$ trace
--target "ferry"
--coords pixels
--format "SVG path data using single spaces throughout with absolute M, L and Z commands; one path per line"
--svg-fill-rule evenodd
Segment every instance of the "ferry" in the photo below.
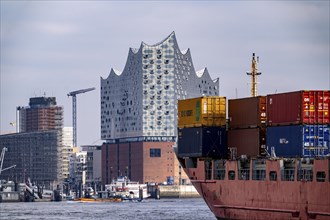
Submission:
M 125 176 L 120 176 L 110 184 L 105 185 L 106 191 L 109 193 L 110 197 L 118 196 L 123 198 L 124 200 L 141 199 L 145 199 L 151 196 L 148 192 L 147 188 L 147 184 L 139 184 L 141 183 L 135 181 L 131 181 Z

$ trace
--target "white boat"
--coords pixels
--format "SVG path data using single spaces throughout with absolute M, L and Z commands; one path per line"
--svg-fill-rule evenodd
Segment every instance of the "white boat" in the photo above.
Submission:
M 147 189 L 147 184 L 140 184 L 139 182 L 131 181 L 125 176 L 126 177 L 118 177 L 117 180 L 113 181 L 111 184 L 105 185 L 106 190 L 110 193 L 110 196 L 120 196 L 124 199 L 144 199 L 150 197 L 150 193 L 149 195 Z

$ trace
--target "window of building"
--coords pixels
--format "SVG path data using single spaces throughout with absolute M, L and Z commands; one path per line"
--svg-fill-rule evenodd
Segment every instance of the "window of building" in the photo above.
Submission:
M 326 173 L 323 171 L 318 171 L 316 174 L 316 181 L 319 182 L 325 182 L 326 177 Z
M 272 181 L 276 181 L 277 179 L 277 172 L 275 171 L 270 171 L 269 174 L 269 180 Z
M 151 148 L 150 151 L 150 157 L 161 157 L 161 149 L 157 148 Z
M 235 180 L 235 171 L 231 170 L 229 171 L 228 172 L 228 179 L 231 180 Z

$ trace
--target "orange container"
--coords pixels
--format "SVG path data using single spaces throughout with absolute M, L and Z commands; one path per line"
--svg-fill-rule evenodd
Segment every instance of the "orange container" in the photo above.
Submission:
M 183 100 L 178 100 L 178 127 L 181 128 L 195 127 L 208 126 L 226 126 L 226 97 L 211 96 L 213 97 L 202 97 Z

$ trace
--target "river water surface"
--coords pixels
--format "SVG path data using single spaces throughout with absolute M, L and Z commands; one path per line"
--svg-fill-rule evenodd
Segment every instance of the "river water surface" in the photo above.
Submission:
M 130 201 L 118 203 L 80 203 L 67 201 L 57 202 L 46 202 L 14 203 L 0 203 L 0 220 L 41 220 L 58 219 L 62 220 L 85 219 L 133 220 L 139 219 L 146 220 L 158 219 L 163 220 L 184 220 L 193 219 L 214 220 L 216 219 L 213 214 L 209 209 L 203 199 L 199 198 L 195 198 L 191 199 L 162 199 L 158 200 L 152 199 L 143 200 L 142 202 L 130 202 Z

